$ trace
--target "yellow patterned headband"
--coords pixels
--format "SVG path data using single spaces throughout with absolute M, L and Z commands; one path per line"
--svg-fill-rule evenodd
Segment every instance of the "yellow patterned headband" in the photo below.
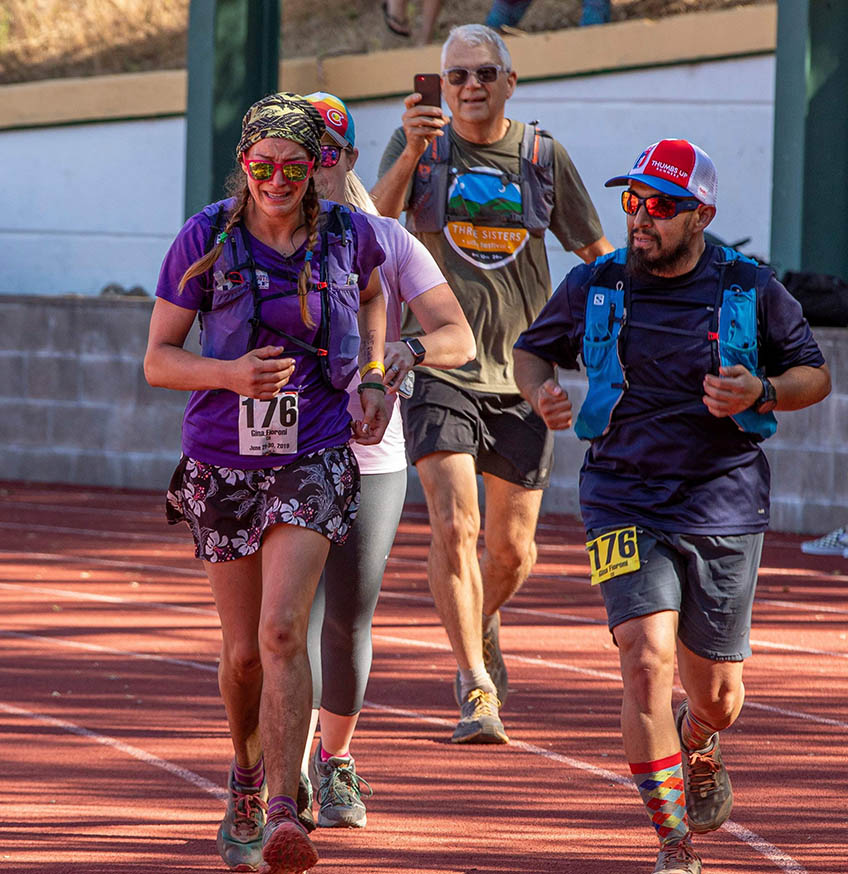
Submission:
M 325 131 L 325 124 L 320 112 L 308 101 L 296 93 L 282 92 L 267 96 L 256 102 L 245 114 L 242 123 L 242 135 L 236 150 L 237 160 L 241 160 L 243 154 L 254 144 L 265 138 L 276 138 L 287 139 L 302 145 L 316 161 L 320 161 L 321 150 L 320 141 Z

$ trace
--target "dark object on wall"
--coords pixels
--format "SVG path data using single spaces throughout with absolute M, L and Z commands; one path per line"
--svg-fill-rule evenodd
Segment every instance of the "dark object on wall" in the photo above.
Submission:
M 787 271 L 781 281 L 788 290 L 800 303 L 805 317 L 812 326 L 821 326 L 848 327 L 848 283 L 839 277 L 809 272 L 799 272 Z
M 126 289 L 121 285 L 117 283 L 109 283 L 101 290 L 100 295 L 106 297 L 150 297 L 149 293 L 142 287 L 138 285 Z

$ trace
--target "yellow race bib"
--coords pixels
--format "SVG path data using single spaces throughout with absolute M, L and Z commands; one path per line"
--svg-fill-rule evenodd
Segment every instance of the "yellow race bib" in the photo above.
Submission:
M 620 575 L 632 572 L 639 569 L 640 563 L 635 525 L 607 532 L 586 543 L 591 566 L 591 584 L 596 585 Z

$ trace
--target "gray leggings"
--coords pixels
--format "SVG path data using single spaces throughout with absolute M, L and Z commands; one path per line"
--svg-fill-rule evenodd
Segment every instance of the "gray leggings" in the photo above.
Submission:
M 317 588 L 309 619 L 308 646 L 313 688 L 313 710 L 320 706 L 337 715 L 348 716 L 358 713 L 362 707 L 372 659 L 371 626 L 386 563 L 400 519 L 406 494 L 407 474 L 406 470 L 391 473 L 362 475 L 360 508 L 345 545 L 331 544 L 324 572 Z

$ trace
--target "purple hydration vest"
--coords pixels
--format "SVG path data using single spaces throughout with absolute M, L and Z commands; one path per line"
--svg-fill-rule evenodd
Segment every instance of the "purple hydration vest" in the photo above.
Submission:
M 358 278 L 354 272 L 356 238 L 349 210 L 343 205 L 322 201 L 319 222 L 320 247 L 319 268 L 320 319 L 314 345 L 268 324 L 262 317 L 262 304 L 280 295 L 262 295 L 256 268 L 248 239 L 239 222 L 227 236 L 221 254 L 212 268 L 212 292 L 200 311 L 201 347 L 203 356 L 227 360 L 239 358 L 255 347 L 260 328 L 273 332 L 318 358 L 322 379 L 328 387 L 344 390 L 357 370 L 360 339 L 357 317 L 359 306 Z M 230 198 L 206 206 L 202 212 L 210 218 L 211 228 L 207 251 L 213 247 L 230 211 L 235 206 L 235 198 Z

